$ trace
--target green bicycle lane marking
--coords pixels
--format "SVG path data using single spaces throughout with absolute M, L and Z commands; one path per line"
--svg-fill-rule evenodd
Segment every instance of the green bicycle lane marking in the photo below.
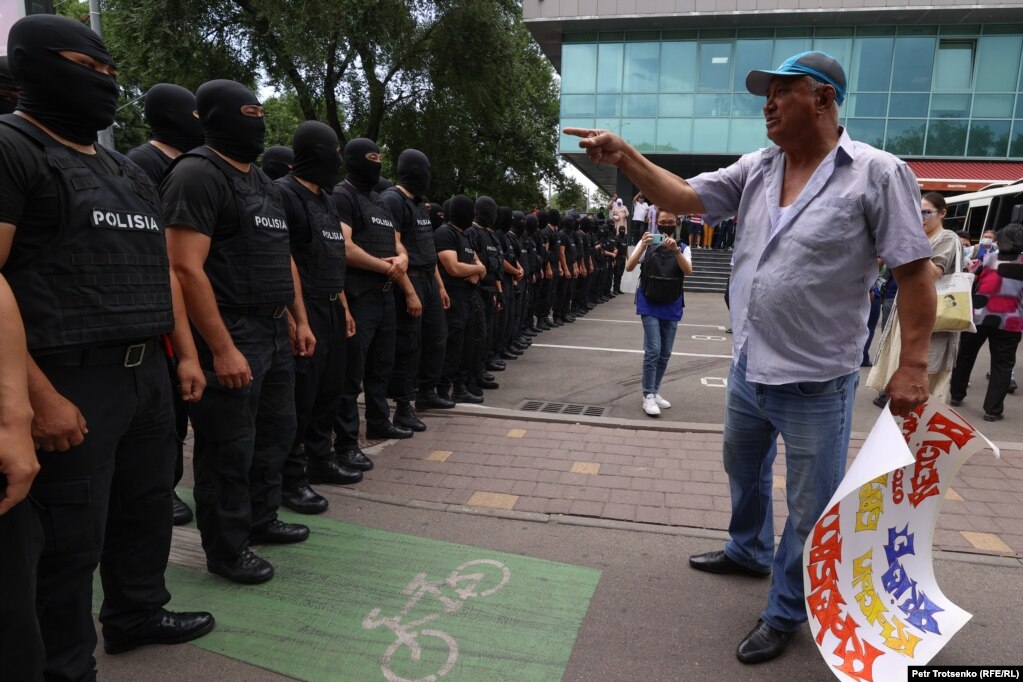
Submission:
M 326 518 L 301 516 L 282 511 L 281 519 L 308 524 L 312 533 L 306 542 L 288 546 L 261 546 L 256 551 L 276 567 L 274 580 L 259 586 L 239 586 L 202 571 L 170 563 L 166 576 L 173 610 L 209 610 L 217 619 L 216 630 L 192 644 L 244 662 L 304 680 L 409 680 L 454 682 L 560 680 L 601 574 L 599 570 L 363 527 Z M 102 590 L 97 576 L 94 601 L 98 609 Z

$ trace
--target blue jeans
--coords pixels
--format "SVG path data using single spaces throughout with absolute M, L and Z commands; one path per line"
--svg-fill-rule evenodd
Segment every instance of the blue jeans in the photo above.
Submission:
M 804 542 L 843 478 L 850 435 L 854 398 L 859 379 L 858 372 L 828 381 L 770 385 L 746 382 L 746 357 L 744 353 L 729 374 L 724 431 L 724 467 L 729 476 L 733 512 L 729 527 L 730 539 L 724 549 L 727 556 L 745 567 L 774 572 L 767 605 L 761 617 L 769 626 L 782 631 L 796 631 L 807 619 L 804 601 L 802 565 Z M 789 512 L 779 546 L 775 554 L 772 496 L 773 466 L 779 432 L 786 446 L 786 499 Z
M 673 320 L 665 320 L 643 314 L 641 317 L 644 331 L 644 354 L 642 384 L 644 395 L 659 393 L 660 385 L 671 355 L 678 322 Z

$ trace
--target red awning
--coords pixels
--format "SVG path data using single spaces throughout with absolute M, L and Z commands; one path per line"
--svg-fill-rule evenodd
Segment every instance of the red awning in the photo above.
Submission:
M 968 161 L 932 161 L 906 160 L 918 180 L 921 190 L 954 191 L 977 191 L 995 182 L 1015 182 L 1023 177 L 1023 163 Z

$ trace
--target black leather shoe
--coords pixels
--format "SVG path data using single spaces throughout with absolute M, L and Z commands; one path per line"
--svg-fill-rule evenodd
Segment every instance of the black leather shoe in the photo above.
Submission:
M 412 430 L 404 427 L 393 424 L 389 422 L 384 428 L 380 429 L 367 427 L 366 438 L 370 440 L 407 439 L 413 436 Z
M 338 456 L 332 453 L 327 457 L 309 457 L 307 463 L 307 473 L 310 483 L 340 485 L 348 485 L 360 482 L 363 477 L 362 472 L 359 468 L 346 465 L 339 461 Z
M 308 485 L 304 485 L 289 489 L 282 489 L 282 497 L 281 504 L 287 508 L 302 514 L 319 514 L 327 510 L 330 502 L 318 494 Z
M 779 656 L 784 652 L 795 633 L 776 630 L 759 619 L 756 627 L 741 641 L 736 650 L 736 657 L 744 664 L 755 664 L 771 660 Z
M 489 361 L 486 365 L 486 369 L 490 371 L 503 371 L 506 369 L 506 365 L 504 362 L 500 362 L 496 361 Z
M 500 357 L 505 360 L 516 360 L 522 354 L 514 352 L 510 349 L 506 349 L 500 353 Z
M 223 577 L 233 582 L 241 584 L 259 584 L 270 580 L 274 575 L 274 568 L 270 563 L 252 553 L 250 549 L 246 548 L 236 557 L 223 561 L 217 561 L 207 560 L 207 568 L 210 573 Z
M 528 337 L 535 337 L 539 333 L 539 329 L 535 327 L 528 327 L 521 332 L 522 335 Z
M 187 524 L 193 520 L 193 513 L 186 503 L 179 498 L 176 492 L 172 492 L 172 515 L 173 525 L 177 526 Z
M 249 541 L 254 544 L 291 544 L 305 541 L 309 535 L 309 527 L 299 524 L 285 523 L 275 518 L 269 522 L 253 527 L 250 531 Z
M 452 392 L 451 399 L 459 403 L 479 404 L 484 402 L 482 395 L 478 396 L 469 392 L 464 385 L 460 386 L 456 385 Z
M 563 322 L 568 323 L 573 323 L 575 322 L 577 318 L 575 316 L 570 314 L 571 315 L 567 315 L 563 318 Z
M 522 344 L 514 343 L 509 346 L 510 350 L 517 352 L 520 356 L 528 350 L 529 346 L 528 344 Z
M 986 413 L 983 417 L 984 421 L 990 422 L 994 422 L 1002 420 L 1005 416 L 1002 414 L 992 414 Z
M 872 402 L 876 406 L 883 409 L 886 405 L 888 401 L 886 396 L 882 394 L 875 397 Z
M 479 384 L 480 388 L 484 389 L 491 390 L 499 388 L 498 382 L 490 380 L 484 379 Z
M 450 409 L 455 406 L 455 402 L 448 399 L 442 396 L 434 390 L 433 392 L 418 394 L 414 405 L 417 410 L 440 409 Z
M 722 551 L 714 551 L 706 553 L 690 556 L 689 561 L 691 567 L 698 570 L 716 574 L 737 574 L 760 578 L 764 578 L 770 576 L 770 571 L 765 572 L 743 566 L 732 560 Z
M 426 424 L 420 420 L 409 402 L 397 402 L 393 419 L 394 425 L 408 429 L 414 432 L 424 432 L 427 428 Z
M 214 629 L 215 625 L 214 617 L 209 612 L 173 612 L 161 609 L 157 615 L 150 619 L 147 623 L 135 630 L 109 638 L 104 637 L 104 648 L 107 654 L 114 655 L 130 651 L 140 646 L 152 644 L 180 644 L 202 637 Z
M 956 407 L 961 406 L 963 402 L 963 400 L 959 400 L 952 398 L 950 398 L 949 403 L 951 406 Z
M 495 376 L 489 372 L 484 372 L 482 376 L 484 380 L 492 381 L 496 380 Z
M 546 321 L 541 321 L 537 326 L 538 331 L 544 331 L 549 330 L 553 328 L 551 324 Z
M 465 387 L 468 392 L 473 395 L 482 398 L 483 395 L 483 391 L 480 385 L 481 382 L 477 382 L 471 381 L 466 383 Z M 481 381 L 485 381 L 488 379 L 485 378 Z M 491 378 L 490 381 L 494 381 Z
M 375 467 L 372 461 L 359 447 L 355 447 L 335 454 L 336 463 L 341 470 L 356 470 L 362 472 L 370 471 Z

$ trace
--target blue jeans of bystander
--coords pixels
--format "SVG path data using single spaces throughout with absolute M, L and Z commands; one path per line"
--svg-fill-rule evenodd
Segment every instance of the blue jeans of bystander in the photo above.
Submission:
M 659 393 L 660 385 L 670 358 L 676 333 L 678 322 L 674 320 L 665 320 L 647 315 L 641 316 L 644 332 L 644 353 L 642 385 L 644 395 Z

